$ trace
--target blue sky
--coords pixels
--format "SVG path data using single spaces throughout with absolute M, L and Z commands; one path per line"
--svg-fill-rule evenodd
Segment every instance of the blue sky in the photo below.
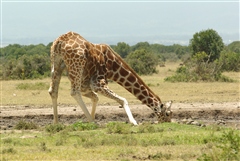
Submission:
M 4 45 L 16 43 L 25 45 L 42 43 L 47 44 L 55 39 L 59 36 L 69 31 L 73 31 L 77 32 L 88 40 L 94 43 L 100 43 L 115 44 L 118 42 L 125 42 L 131 45 L 141 41 L 147 41 L 150 43 L 158 43 L 167 45 L 176 44 L 188 45 L 194 33 L 208 29 L 215 29 L 223 39 L 224 43 L 229 43 L 233 41 L 239 40 L 239 1 L 194 1 L 140 1 L 136 2 L 118 1 L 64 1 L 32 0 L 26 1 L 14 0 L 1 0 L 1 45 Z

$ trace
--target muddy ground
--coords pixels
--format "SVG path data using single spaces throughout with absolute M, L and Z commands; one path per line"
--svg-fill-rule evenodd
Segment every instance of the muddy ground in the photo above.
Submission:
M 186 123 L 188 119 L 189 120 L 193 120 L 200 123 L 202 125 L 216 124 L 224 126 L 230 126 L 240 130 L 240 102 L 227 102 L 223 103 L 173 103 L 172 108 L 173 113 L 173 117 L 172 122 Z M 44 126 L 53 122 L 53 111 L 50 105 L 41 106 L 21 105 L 13 105 L 11 106 L 2 106 L 0 116 L 1 117 L 0 124 L 2 130 L 6 130 L 13 129 L 16 124 L 21 120 L 30 121 L 35 123 L 40 126 Z M 117 107 L 119 106 L 103 105 L 98 105 L 96 113 L 96 122 L 100 124 L 106 123 L 110 121 L 128 121 L 128 119 L 124 109 Z M 87 121 L 81 109 L 76 105 L 64 105 L 60 104 L 58 108 L 60 122 L 64 124 L 70 124 L 75 122 L 79 120 Z M 135 119 L 136 119 L 138 123 L 145 122 L 156 122 L 157 120 L 151 110 L 147 106 L 143 105 L 130 105 L 131 110 Z M 91 107 L 88 108 L 91 110 Z

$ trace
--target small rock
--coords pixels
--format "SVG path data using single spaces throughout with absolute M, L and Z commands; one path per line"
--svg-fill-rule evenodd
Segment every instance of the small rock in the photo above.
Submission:
M 217 124 L 220 125 L 221 124 L 225 125 L 226 124 L 225 121 L 221 120 L 217 120 Z
M 188 122 L 188 120 L 187 119 L 183 119 L 182 121 L 184 124 Z
M 191 120 L 186 123 L 186 124 L 190 125 L 191 124 L 195 121 Z
M 175 119 L 172 119 L 171 122 L 174 123 L 179 123 L 179 121 Z
M 198 122 L 196 121 L 194 121 L 190 123 L 193 125 L 200 126 L 202 125 Z
M 76 108 L 74 108 L 73 111 L 76 111 Z
M 188 118 L 186 124 L 190 124 L 195 121 L 190 118 L 189 120 Z

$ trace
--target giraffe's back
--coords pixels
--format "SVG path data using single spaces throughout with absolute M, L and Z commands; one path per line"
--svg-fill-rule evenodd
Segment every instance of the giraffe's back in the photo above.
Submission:
M 84 39 L 83 37 L 76 33 L 72 32 L 68 32 L 55 40 L 51 48 L 51 55 L 53 60 L 57 57 L 58 57 L 63 60 L 67 68 L 69 76 L 70 81 L 77 81 L 81 82 L 82 86 L 86 87 L 87 89 L 90 85 L 90 82 L 93 77 L 102 77 L 102 79 L 105 79 L 107 72 L 106 70 L 105 59 L 104 55 L 102 51 L 104 45 L 94 44 L 91 43 Z

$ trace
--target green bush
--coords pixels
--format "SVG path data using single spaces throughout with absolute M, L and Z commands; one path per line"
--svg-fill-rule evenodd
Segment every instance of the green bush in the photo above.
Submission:
M 239 160 L 240 158 L 240 136 L 238 131 L 229 130 L 231 131 L 227 132 L 224 132 L 220 139 L 219 140 L 219 144 L 216 146 L 222 150 L 221 158 L 223 158 L 223 160 Z
M 50 75 L 50 57 L 45 54 L 43 55 L 33 55 L 27 56 L 26 54 L 20 57 L 21 58 L 16 59 L 10 58 L 12 59 L 7 59 L 4 61 L 3 62 L 3 66 L 2 71 L 3 79 L 31 79 L 42 78 L 46 77 Z
M 201 53 L 196 53 L 193 57 L 186 62 L 185 65 L 180 67 L 176 70 L 175 75 L 165 78 L 165 81 L 176 82 L 191 82 L 204 81 L 209 82 L 218 81 L 229 82 L 233 82 L 233 80 L 227 77 L 222 75 L 222 68 L 221 70 L 222 64 L 217 60 L 213 62 L 209 62 L 209 56 L 204 52 L 199 52 Z
M 98 128 L 98 125 L 94 123 L 89 122 L 91 123 L 84 123 L 81 121 L 79 121 L 75 123 L 71 126 L 74 131 L 79 131 L 90 130 L 94 130 Z
M 126 134 L 131 133 L 131 125 L 126 123 L 120 122 L 109 122 L 106 127 L 107 127 L 106 130 L 107 128 L 107 133 L 111 133 Z
M 212 150 L 209 152 L 204 153 L 196 160 L 203 161 L 222 160 L 234 160 L 238 161 L 240 158 L 240 136 L 238 131 L 231 130 L 223 133 L 222 136 L 216 139 L 216 137 L 213 141 L 211 146 L 210 147 Z
M 45 128 L 46 131 L 50 133 L 56 133 L 61 131 L 65 129 L 67 127 L 65 125 L 61 124 L 49 124 L 51 125 L 47 125 Z
M 151 133 L 162 132 L 165 130 L 162 128 L 160 128 L 153 125 L 149 123 L 145 124 L 143 124 L 138 126 L 138 133 Z
M 15 149 L 11 147 L 12 148 L 3 148 L 2 150 L 2 154 L 11 153 L 11 154 L 15 154 L 16 152 L 16 150 Z
M 20 120 L 15 126 L 14 128 L 18 130 L 24 130 L 37 129 L 38 127 L 35 123 L 31 122 L 27 122 L 23 120 Z
M 159 59 L 156 54 L 154 54 L 143 49 L 138 49 L 140 50 L 136 50 L 128 55 L 126 59 L 126 62 L 131 66 L 134 71 L 141 75 L 149 75 L 155 73 L 157 73 L 156 66 L 158 65 L 159 61 Z
M 40 151 L 47 152 L 51 152 L 51 150 L 47 148 L 46 143 L 45 142 L 41 142 L 39 148 Z
M 168 154 L 164 154 L 161 152 L 157 152 L 156 154 L 150 155 L 148 157 L 149 160 L 167 160 L 171 159 L 172 155 L 173 154 L 166 153 Z
M 225 71 L 233 71 L 237 72 L 240 71 L 240 51 L 239 53 L 228 51 L 230 52 L 226 51 L 223 51 L 220 55 L 219 61 L 222 65 L 222 70 Z

